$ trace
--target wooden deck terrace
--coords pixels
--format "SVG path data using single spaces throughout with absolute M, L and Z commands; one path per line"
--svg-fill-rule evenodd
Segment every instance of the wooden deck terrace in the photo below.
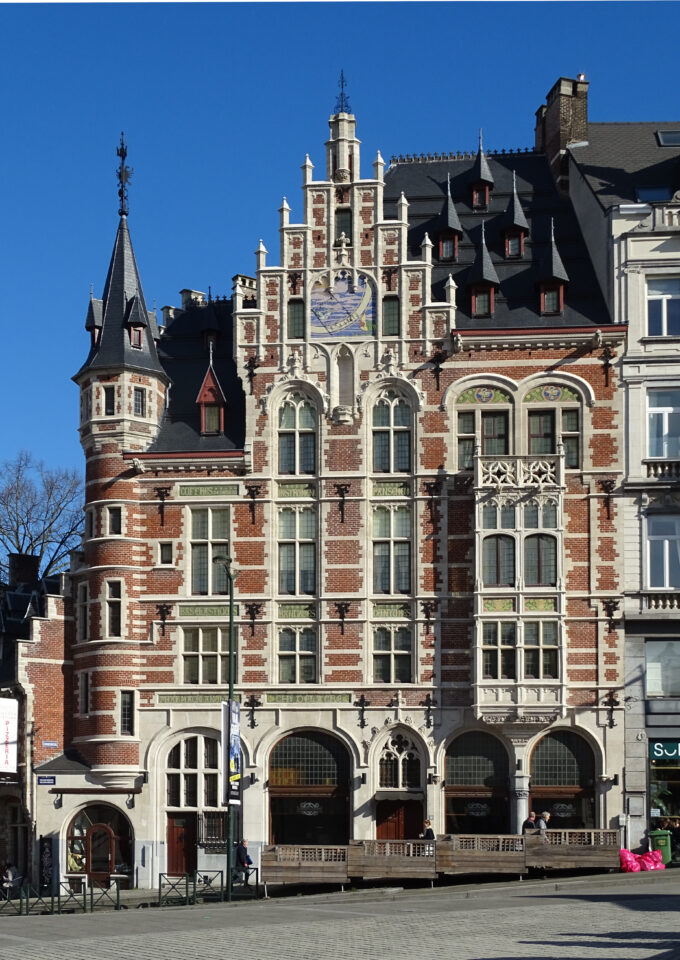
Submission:
M 267 883 L 287 883 L 302 884 L 345 883 L 355 879 L 434 879 L 441 875 L 452 875 L 509 873 L 522 876 L 532 867 L 547 869 L 619 868 L 620 833 L 616 830 L 549 830 L 525 835 L 445 835 L 434 841 L 383 841 L 379 840 L 351 841 L 347 846 L 315 845 L 271 845 L 263 848 L 261 864 L 262 882 Z

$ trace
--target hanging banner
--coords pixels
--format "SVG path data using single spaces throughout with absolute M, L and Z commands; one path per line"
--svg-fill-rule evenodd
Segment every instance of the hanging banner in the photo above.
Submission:
M 17 742 L 18 720 L 18 701 L 12 699 L 0 698 L 0 773 L 17 773 Z
M 223 782 L 223 800 L 224 804 L 240 805 L 241 773 L 240 716 L 240 704 L 234 700 L 222 703 L 222 760 Z

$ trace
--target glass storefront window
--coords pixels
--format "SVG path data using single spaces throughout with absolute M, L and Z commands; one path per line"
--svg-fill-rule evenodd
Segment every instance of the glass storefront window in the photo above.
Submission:
M 645 644 L 646 668 L 646 691 L 647 697 L 680 697 L 680 640 L 666 639 L 662 640 L 647 640 Z

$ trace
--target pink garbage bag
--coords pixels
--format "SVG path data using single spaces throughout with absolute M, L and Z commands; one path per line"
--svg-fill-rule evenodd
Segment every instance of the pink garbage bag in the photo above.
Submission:
M 626 849 L 620 849 L 620 864 L 622 872 L 640 872 L 641 868 L 638 856 Z

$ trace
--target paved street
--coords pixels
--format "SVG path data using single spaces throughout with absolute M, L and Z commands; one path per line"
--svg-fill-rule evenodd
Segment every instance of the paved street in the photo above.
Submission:
M 393 893 L 372 891 L 202 907 L 133 910 L 74 916 L 0 917 L 0 957 L 4 960 L 103 960 L 259 960 L 415 960 L 567 960 L 680 960 L 680 875 L 680 870 L 658 875 L 592 877 L 588 879 L 471 885 Z

